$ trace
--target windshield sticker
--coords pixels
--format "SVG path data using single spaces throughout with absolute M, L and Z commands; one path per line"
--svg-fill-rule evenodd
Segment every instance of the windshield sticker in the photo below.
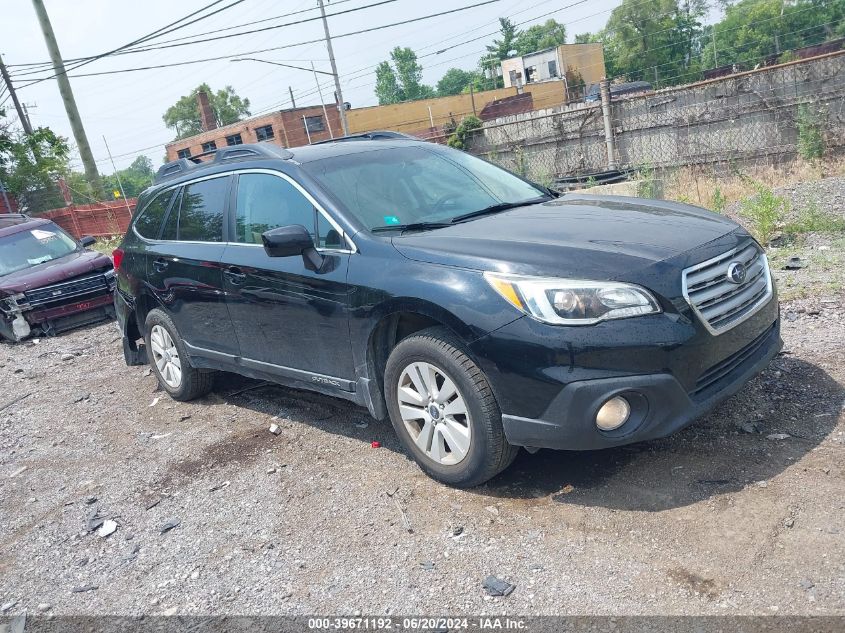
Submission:
M 384 221 L 386 226 L 387 225 L 397 225 L 401 223 L 400 219 L 396 216 L 383 216 Z
M 57 235 L 53 232 L 36 229 L 30 231 L 33 237 L 35 237 L 39 242 L 46 243 L 57 238 Z

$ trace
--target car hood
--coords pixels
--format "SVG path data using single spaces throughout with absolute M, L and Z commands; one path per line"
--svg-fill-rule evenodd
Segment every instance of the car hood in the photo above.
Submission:
M 110 258 L 98 252 L 86 250 L 80 250 L 60 258 L 46 262 L 0 277 L 0 295 L 14 294 L 60 282 L 98 270 L 104 271 L 113 267 Z
M 670 202 L 636 198 L 569 194 L 548 202 L 525 206 L 440 229 L 419 233 L 407 233 L 393 239 L 394 246 L 403 256 L 415 260 L 474 269 L 523 274 L 595 279 L 614 279 L 696 248 L 738 229 L 737 224 L 719 215 L 693 206 Z

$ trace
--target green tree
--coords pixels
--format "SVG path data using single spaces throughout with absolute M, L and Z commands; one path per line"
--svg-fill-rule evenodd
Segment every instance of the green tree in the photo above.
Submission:
M 32 135 L 28 136 L 6 124 L 0 118 L 0 179 L 9 193 L 17 200 L 20 210 L 26 212 L 36 212 L 58 207 L 64 206 L 63 200 L 56 187 L 55 182 L 68 171 L 70 148 L 66 138 L 56 135 L 50 128 L 40 127 L 34 130 Z
M 127 198 L 137 197 L 141 192 L 152 184 L 155 176 L 155 172 L 152 161 L 147 157 L 142 155 L 136 158 L 128 168 L 118 171 L 114 174 L 104 177 L 104 182 L 108 191 L 120 191 L 120 185 L 123 184 L 123 189 Z
M 205 91 L 209 97 L 209 101 L 218 126 L 222 126 L 237 122 L 242 118 L 250 115 L 250 104 L 249 99 L 239 97 L 231 86 L 227 86 L 223 89 L 213 93 L 208 84 L 203 83 L 188 94 L 182 97 L 172 106 L 167 109 L 162 118 L 168 128 L 175 129 L 177 140 L 198 134 L 202 131 L 199 108 L 196 97 L 198 92 Z
M 416 55 L 412 49 L 405 47 L 396 47 L 390 52 L 391 62 L 385 61 L 378 64 L 376 71 L 376 86 L 375 91 L 381 105 L 428 98 L 435 96 L 435 89 L 422 83 L 422 66 L 418 63 Z
M 487 45 L 486 49 L 489 54 L 485 57 L 501 60 L 506 59 L 513 56 L 512 53 L 515 49 L 515 44 L 518 34 L 518 30 L 515 24 L 509 18 L 499 17 L 500 27 L 500 38 L 494 39 L 491 45 Z
M 630 80 L 646 80 L 657 86 L 681 83 L 691 77 L 691 65 L 701 38 L 701 19 L 707 11 L 707 0 L 687 0 L 680 3 L 676 0 L 656 0 L 650 3 L 644 3 L 639 0 L 623 0 L 621 5 L 614 9 L 608 20 L 604 34 L 605 54 L 609 61 L 609 76 L 623 76 Z
M 845 0 L 742 0 L 726 4 L 724 18 L 712 27 L 715 34 L 715 60 L 712 39 L 703 43 L 703 67 L 720 66 L 745 63 L 751 66 L 769 57 L 777 56 L 792 49 L 819 43 L 845 35 Z
M 476 78 L 477 73 L 457 68 L 450 68 L 437 83 L 436 88 L 438 96 L 443 96 L 456 95 L 466 91 Z
M 525 55 L 534 52 L 558 46 L 566 43 L 566 28 L 564 24 L 559 23 L 553 19 L 549 19 L 545 23 L 531 26 L 523 31 L 519 32 L 514 41 L 514 46 L 518 55 Z

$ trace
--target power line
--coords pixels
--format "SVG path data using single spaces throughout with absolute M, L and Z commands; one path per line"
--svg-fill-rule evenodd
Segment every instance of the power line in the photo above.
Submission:
M 324 41 L 324 37 L 310 40 L 274 47 L 228 55 L 212 57 L 169 64 L 165 64 L 92 73 L 81 73 L 68 76 L 74 78 L 108 75 L 193 64 L 232 58 L 238 56 L 250 55 L 311 44 Z M 402 25 L 413 23 L 441 16 L 455 13 L 499 2 L 502 0 L 486 0 L 477 3 L 437 13 L 351 32 L 334 35 L 333 40 L 362 34 Z M 55 77 L 55 76 L 42 78 L 22 85 L 19 89 L 25 88 Z M 579 0 L 583 2 L 588 0 Z
M 152 39 L 158 35 L 171 32 L 212 16 L 244 2 L 246 0 L 235 0 L 230 4 L 180 26 L 175 26 L 181 22 L 202 12 L 223 1 L 224 0 L 215 0 L 215 1 L 196 11 L 129 43 L 107 52 L 103 53 L 81 62 L 70 68 L 65 68 L 53 75 L 35 80 L 20 87 L 22 88 L 55 78 L 61 75 L 65 75 L 69 72 L 130 47 L 142 42 Z M 168 31 L 171 27 L 175 27 Z
M 131 54 L 198 44 L 205 44 L 214 41 L 258 33 L 301 24 L 323 19 L 320 16 L 313 17 L 247 31 L 192 41 L 175 43 L 178 40 L 173 40 L 156 43 L 155 45 L 133 48 L 129 48 L 130 44 L 109 53 L 105 53 L 97 56 L 85 58 L 79 58 L 86 64 L 108 55 L 115 54 Z M 398 0 L 380 0 L 374 3 L 341 11 L 326 15 L 329 17 L 341 15 L 396 2 Z M 23 76 L 41 73 L 44 69 L 31 70 L 19 71 L 16 76 Z M 215 31 L 210 32 L 194 34 L 181 39 L 200 37 L 207 35 Z M 290 15 L 304 12 L 302 11 L 290 13 Z M 245 0 L 238 0 L 233 6 Z M 80 63 L 77 68 L 85 64 Z M 169 33 L 177 29 L 172 29 Z M 162 32 L 160 35 L 167 34 Z M 224 7 L 224 10 L 230 7 Z

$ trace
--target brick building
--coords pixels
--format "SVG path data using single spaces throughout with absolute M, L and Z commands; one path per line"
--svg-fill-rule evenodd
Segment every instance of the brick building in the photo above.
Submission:
M 327 122 L 321 105 L 307 106 L 282 110 L 244 120 L 226 126 L 218 127 L 206 94 L 201 92 L 197 95 L 203 132 L 197 135 L 168 143 L 165 147 L 168 162 L 183 157 L 195 156 L 203 152 L 228 146 L 267 141 L 285 147 L 303 146 L 313 142 L 330 139 L 332 135 L 338 137 L 343 135 L 339 113 L 333 104 L 325 106 L 329 121 Z

